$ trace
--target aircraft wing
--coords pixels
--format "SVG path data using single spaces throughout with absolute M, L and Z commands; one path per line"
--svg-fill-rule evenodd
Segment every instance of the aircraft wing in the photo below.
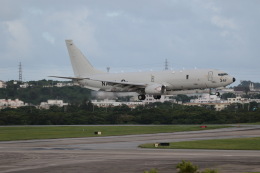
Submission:
M 134 91 L 139 89 L 143 89 L 148 85 L 144 83 L 131 82 L 125 81 L 117 81 L 103 80 L 97 79 L 87 78 L 85 79 L 96 81 L 105 82 L 106 84 L 107 85 L 112 86 L 116 88 L 122 88 L 122 91 Z M 110 90 L 113 91 L 113 88 Z

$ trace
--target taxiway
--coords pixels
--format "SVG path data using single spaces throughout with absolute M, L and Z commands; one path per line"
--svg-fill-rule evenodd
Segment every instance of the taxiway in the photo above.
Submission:
M 184 150 L 144 149 L 138 148 L 138 144 L 158 142 L 186 141 L 225 138 L 260 137 L 260 126 L 238 127 L 231 128 L 190 132 L 163 133 L 157 134 L 102 137 L 57 139 L 20 141 L 4 142 L 0 142 L 0 172 L 24 173 L 31 172 L 43 173 L 46 172 L 55 172 L 102 173 L 100 172 L 113 173 L 117 172 L 124 173 L 141 173 L 145 170 L 149 170 L 156 167 L 160 173 L 171 173 L 176 172 L 175 166 L 182 160 L 188 160 L 199 166 L 201 170 L 205 168 L 210 168 L 217 169 L 222 173 L 228 172 L 232 173 L 255 172 L 260 171 L 260 151 L 230 150 Z

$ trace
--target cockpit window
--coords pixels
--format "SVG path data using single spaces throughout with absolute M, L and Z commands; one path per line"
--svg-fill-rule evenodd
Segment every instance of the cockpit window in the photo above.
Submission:
M 226 73 L 219 73 L 218 76 L 225 76 L 229 74 Z

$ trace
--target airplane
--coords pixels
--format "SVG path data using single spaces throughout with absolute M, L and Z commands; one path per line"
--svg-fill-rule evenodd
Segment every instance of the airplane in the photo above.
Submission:
M 52 77 L 70 79 L 79 84 L 83 87 L 96 91 L 119 92 L 135 92 L 139 94 L 138 97 L 139 100 L 145 100 L 147 95 L 152 95 L 156 99 L 160 99 L 162 95 L 173 95 L 176 93 L 204 93 L 207 88 L 210 92 L 210 94 L 215 94 L 218 96 L 221 94 L 218 92 L 212 93 L 211 91 L 217 88 L 224 87 L 236 81 L 236 79 L 225 72 L 220 70 L 210 69 L 204 69 L 182 70 L 177 71 L 173 70 L 156 71 L 138 72 L 112 73 L 101 71 L 93 67 L 86 57 L 84 55 L 75 45 L 72 40 L 65 40 L 75 77 L 49 76 Z

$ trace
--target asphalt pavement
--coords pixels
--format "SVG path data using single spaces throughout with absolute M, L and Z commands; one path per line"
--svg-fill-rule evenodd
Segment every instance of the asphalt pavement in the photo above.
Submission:
M 59 139 L 35 140 L 14 141 L 0 142 L 0 172 L 18 172 L 22 173 L 35 172 L 39 173 L 52 172 L 57 172 L 68 173 L 72 172 L 85 173 L 100 173 L 104 172 L 109 173 L 113 173 L 117 172 L 124 173 L 141 173 L 152 168 L 158 169 L 159 173 L 172 173 L 177 172 L 175 166 L 183 160 L 188 160 L 199 166 L 201 170 L 207 168 L 217 169 L 222 173 L 227 173 L 260 172 L 260 151 L 247 150 L 195 150 L 141 149 L 137 146 L 144 143 L 185 141 L 215 139 L 232 138 L 260 137 L 260 126 L 241 126 L 239 127 L 200 131 L 168 133 L 120 136 L 104 137 L 73 138 Z

